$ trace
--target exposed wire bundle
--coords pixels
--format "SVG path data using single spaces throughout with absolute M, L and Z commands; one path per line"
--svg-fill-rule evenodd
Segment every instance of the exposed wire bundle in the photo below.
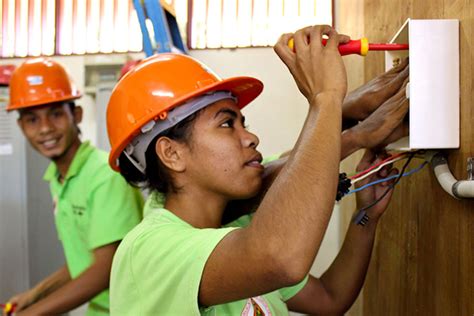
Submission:
M 350 177 L 352 184 L 353 184 L 366 178 L 374 173 L 379 171 L 380 170 L 385 166 L 402 159 L 407 158 L 408 153 L 403 152 L 405 153 L 401 153 L 393 155 L 387 158 L 376 164 L 365 170 L 360 172 L 355 175 Z
M 396 179 L 393 183 L 389 185 L 386 191 L 378 198 L 373 202 L 366 206 L 360 209 L 353 218 L 353 222 L 359 225 L 364 226 L 370 219 L 366 211 L 378 203 L 393 189 L 403 176 L 411 174 L 422 169 L 426 165 L 426 161 L 419 167 L 405 174 L 405 171 L 414 156 L 415 156 L 416 152 L 409 153 L 409 157 L 399 174 L 383 179 L 372 182 L 365 186 L 366 188 L 377 183 L 388 181 L 395 178 Z M 370 169 L 377 166 L 373 166 L 365 171 L 366 172 Z
M 362 180 L 379 171 L 385 166 L 402 159 L 406 158 L 407 153 L 401 153 L 399 154 L 393 155 L 361 172 L 358 173 L 348 178 L 346 174 L 344 173 L 339 174 L 339 180 L 336 201 L 340 201 L 345 195 L 355 193 L 349 190 L 350 187 L 357 182 Z
M 416 168 L 407 172 L 405 170 L 412 159 L 419 151 L 413 152 L 403 152 L 398 154 L 392 155 L 376 164 L 371 166 L 365 170 L 358 173 L 348 178 L 344 172 L 339 175 L 339 181 L 336 199 L 338 202 L 343 196 L 358 192 L 380 183 L 396 179 L 394 183 L 388 187 L 387 191 L 378 199 L 368 206 L 367 206 L 360 210 L 353 219 L 354 222 L 361 225 L 365 225 L 369 219 L 365 211 L 377 203 L 399 182 L 402 177 L 409 176 L 421 170 L 428 162 L 426 161 Z M 367 178 L 368 177 L 378 172 L 386 166 L 392 164 L 397 161 L 403 160 L 404 159 L 408 159 L 404 165 L 401 172 L 398 174 L 374 181 L 352 190 L 348 190 L 352 185 Z
M 380 179 L 367 184 L 353 190 L 351 190 L 347 193 L 350 194 L 355 193 L 365 189 L 371 186 L 397 178 L 401 175 L 397 174 L 386 178 Z M 429 163 L 426 161 L 419 166 L 418 167 L 403 174 L 401 177 L 409 176 L 419 171 L 425 166 Z
M 359 177 L 352 180 L 351 179 L 352 184 L 354 184 L 362 180 L 363 180 L 377 172 L 378 172 L 384 167 L 400 160 L 402 160 L 408 158 L 408 156 L 406 155 L 399 155 L 401 156 L 394 157 L 390 157 L 385 160 L 374 166 L 373 167 L 374 169 L 368 171 L 364 174 L 360 175 Z

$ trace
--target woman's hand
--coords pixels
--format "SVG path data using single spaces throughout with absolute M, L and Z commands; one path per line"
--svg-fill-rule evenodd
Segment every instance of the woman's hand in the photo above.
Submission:
M 357 200 L 357 208 L 360 209 L 368 205 L 369 205 L 382 196 L 389 187 L 396 179 L 377 184 L 360 191 L 356 194 Z M 358 165 L 356 170 L 360 172 L 367 169 L 371 166 L 378 163 L 387 158 L 386 153 L 376 153 L 368 148 Z M 366 211 L 371 220 L 378 220 L 386 209 L 390 201 L 393 192 L 393 188 L 391 188 L 387 195 L 386 195 L 376 204 Z M 360 187 L 371 182 L 398 174 L 398 170 L 392 168 L 392 165 L 387 165 L 378 172 L 356 183 L 356 187 Z
M 400 138 L 408 135 L 408 124 L 403 121 L 408 111 L 409 105 L 408 99 L 406 98 L 405 89 L 408 79 L 406 79 L 396 94 L 395 94 L 387 100 L 364 120 L 350 129 L 358 143 L 360 148 L 368 148 L 383 147 L 399 139 Z
M 407 80 L 409 73 L 409 68 L 408 59 L 404 59 L 401 64 L 380 75 L 348 94 L 345 99 L 343 105 L 343 117 L 346 119 L 351 119 L 361 121 L 367 118 L 372 113 L 385 103 L 407 84 L 404 82 Z
M 318 95 L 322 93 L 327 93 L 343 100 L 347 91 L 347 81 L 345 68 L 340 54 L 338 50 L 338 44 L 347 42 L 350 38 L 346 36 L 340 35 L 331 27 L 327 25 L 318 25 L 304 28 L 293 34 L 286 34 L 282 35 L 277 43 L 274 47 L 275 52 L 286 65 L 293 76 L 300 91 L 307 98 L 310 103 Z M 287 44 L 292 37 L 294 41 L 295 52 Z M 323 35 L 328 35 L 328 40 L 326 46 L 322 44 Z

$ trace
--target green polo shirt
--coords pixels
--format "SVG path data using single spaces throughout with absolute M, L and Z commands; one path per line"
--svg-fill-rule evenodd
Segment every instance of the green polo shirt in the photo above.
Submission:
M 51 163 L 45 172 L 44 179 L 50 183 L 50 189 L 55 207 L 55 222 L 59 238 L 62 243 L 68 268 L 72 278 L 76 278 L 93 263 L 93 249 L 122 240 L 127 233 L 140 222 L 142 217 L 143 199 L 140 192 L 126 183 L 122 176 L 111 169 L 107 162 L 108 154 L 92 146 L 88 142 L 84 142 L 77 151 L 62 184 L 58 179 L 59 173 L 55 164 Z M 90 301 L 87 315 L 109 315 L 109 300 L 108 289 L 95 297 Z

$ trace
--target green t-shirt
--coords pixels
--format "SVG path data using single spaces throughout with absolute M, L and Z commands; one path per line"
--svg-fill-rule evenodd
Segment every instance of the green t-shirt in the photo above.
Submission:
M 124 179 L 110 168 L 107 162 L 107 153 L 93 147 L 86 141 L 81 145 L 73 159 L 63 183 L 59 182 L 58 177 L 59 173 L 55 164 L 51 162 L 43 178 L 50 182 L 50 189 L 55 206 L 55 222 L 59 238 L 62 243 L 68 268 L 72 278 L 76 278 L 93 263 L 93 250 L 97 248 L 123 239 L 126 234 L 139 223 L 142 217 L 143 198 L 138 190 L 128 185 Z M 108 289 L 95 297 L 90 301 L 87 315 L 109 315 L 109 300 Z
M 288 315 L 288 310 L 285 302 L 301 290 L 307 282 L 307 278 L 296 286 L 279 290 L 249 299 L 209 307 L 204 309 L 199 307 L 198 302 L 199 287 L 205 264 L 217 244 L 230 232 L 248 224 L 250 216 L 245 216 L 223 228 L 215 229 L 196 229 L 167 210 L 162 208 L 150 210 L 144 220 L 127 235 L 120 245 L 115 255 L 112 266 L 110 290 L 111 310 L 111 315 L 222 315 L 254 315 L 255 309 L 260 309 L 266 315 Z

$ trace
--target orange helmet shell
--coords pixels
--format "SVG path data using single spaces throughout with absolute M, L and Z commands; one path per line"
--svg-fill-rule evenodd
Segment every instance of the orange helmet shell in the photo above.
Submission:
M 191 57 L 185 55 L 170 53 L 163 53 L 146 58 L 128 72 L 118 83 L 114 89 L 108 104 L 107 113 L 107 127 L 111 150 L 109 158 L 109 163 L 114 170 L 119 171 L 118 158 L 127 145 L 140 133 L 140 129 L 151 120 L 165 119 L 168 111 L 195 97 L 208 93 L 218 91 L 230 91 L 238 100 L 237 105 L 242 108 L 257 97 L 263 91 L 263 83 L 257 79 L 249 77 L 232 77 L 224 80 L 220 78 L 204 65 Z
M 81 93 L 79 92 L 62 65 L 50 59 L 42 58 L 35 58 L 26 61 L 13 72 L 10 84 L 10 100 L 7 109 L 9 111 L 42 105 L 51 103 L 76 99 L 81 97 Z

